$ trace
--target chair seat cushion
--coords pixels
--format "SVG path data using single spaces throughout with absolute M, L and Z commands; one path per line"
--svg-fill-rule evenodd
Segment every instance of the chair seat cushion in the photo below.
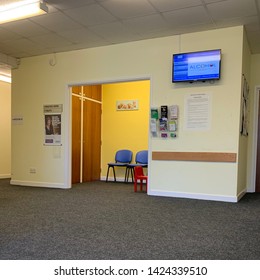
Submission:
M 144 176 L 139 176 L 139 174 L 136 178 L 138 181 L 138 179 L 143 180 L 147 180 L 148 176 L 142 175 Z
M 108 163 L 109 166 L 126 166 L 129 164 L 125 163 Z
M 149 167 L 148 166 L 147 164 L 142 164 L 136 163 L 138 164 L 130 164 L 126 165 L 130 168 L 133 168 L 137 166 L 145 167 Z

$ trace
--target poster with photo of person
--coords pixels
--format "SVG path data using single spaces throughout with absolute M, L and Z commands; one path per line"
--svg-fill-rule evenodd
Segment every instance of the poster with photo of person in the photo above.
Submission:
M 44 144 L 47 145 L 61 145 L 61 114 L 46 114 L 44 115 L 45 121 L 45 135 Z

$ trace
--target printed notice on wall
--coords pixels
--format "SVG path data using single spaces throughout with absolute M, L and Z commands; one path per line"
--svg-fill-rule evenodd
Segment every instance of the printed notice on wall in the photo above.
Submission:
M 12 124 L 15 125 L 23 125 L 23 121 L 24 119 L 22 115 L 14 115 L 16 116 L 12 116 Z
M 209 130 L 211 126 L 211 95 L 206 93 L 200 93 L 202 94 L 197 93 L 199 94 L 191 94 L 187 95 L 185 99 L 184 120 L 184 128 L 185 130 L 196 131 L 202 131 Z
M 48 105 L 44 105 L 43 108 L 44 115 L 45 129 L 44 145 L 55 146 L 60 146 L 62 145 L 61 140 L 61 114 L 63 111 L 63 105 L 61 104 L 52 104 Z

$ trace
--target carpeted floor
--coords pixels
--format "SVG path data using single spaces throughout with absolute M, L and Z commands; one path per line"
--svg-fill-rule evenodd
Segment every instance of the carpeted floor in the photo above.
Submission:
M 0 187 L 0 259 L 15 259 L 50 260 L 61 259 L 74 260 L 109 259 L 113 260 L 152 259 L 182 260 L 195 259 L 225 260 L 240 259 L 247 260 L 260 259 L 260 194 L 248 194 L 238 203 L 231 203 L 148 196 L 144 193 L 134 193 L 132 184 L 97 182 L 74 185 L 72 189 L 66 190 L 13 186 L 9 185 L 9 180 L 1 179 Z

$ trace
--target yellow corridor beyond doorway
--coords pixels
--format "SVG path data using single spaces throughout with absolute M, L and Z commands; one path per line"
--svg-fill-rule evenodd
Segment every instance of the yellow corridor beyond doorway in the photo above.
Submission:
M 102 146 L 101 150 L 102 158 L 102 171 L 101 176 L 105 179 L 107 168 L 107 163 L 113 161 L 114 161 L 115 152 L 120 149 L 128 149 L 133 151 L 133 162 L 136 153 L 140 150 L 144 150 L 148 149 L 149 117 L 150 95 L 150 80 L 146 80 L 144 81 L 124 82 L 120 83 L 106 84 L 102 85 Z M 136 101 L 138 105 L 138 110 L 118 110 L 116 104 L 120 101 Z M 124 178 L 124 170 L 117 170 L 117 177 L 121 177 Z

